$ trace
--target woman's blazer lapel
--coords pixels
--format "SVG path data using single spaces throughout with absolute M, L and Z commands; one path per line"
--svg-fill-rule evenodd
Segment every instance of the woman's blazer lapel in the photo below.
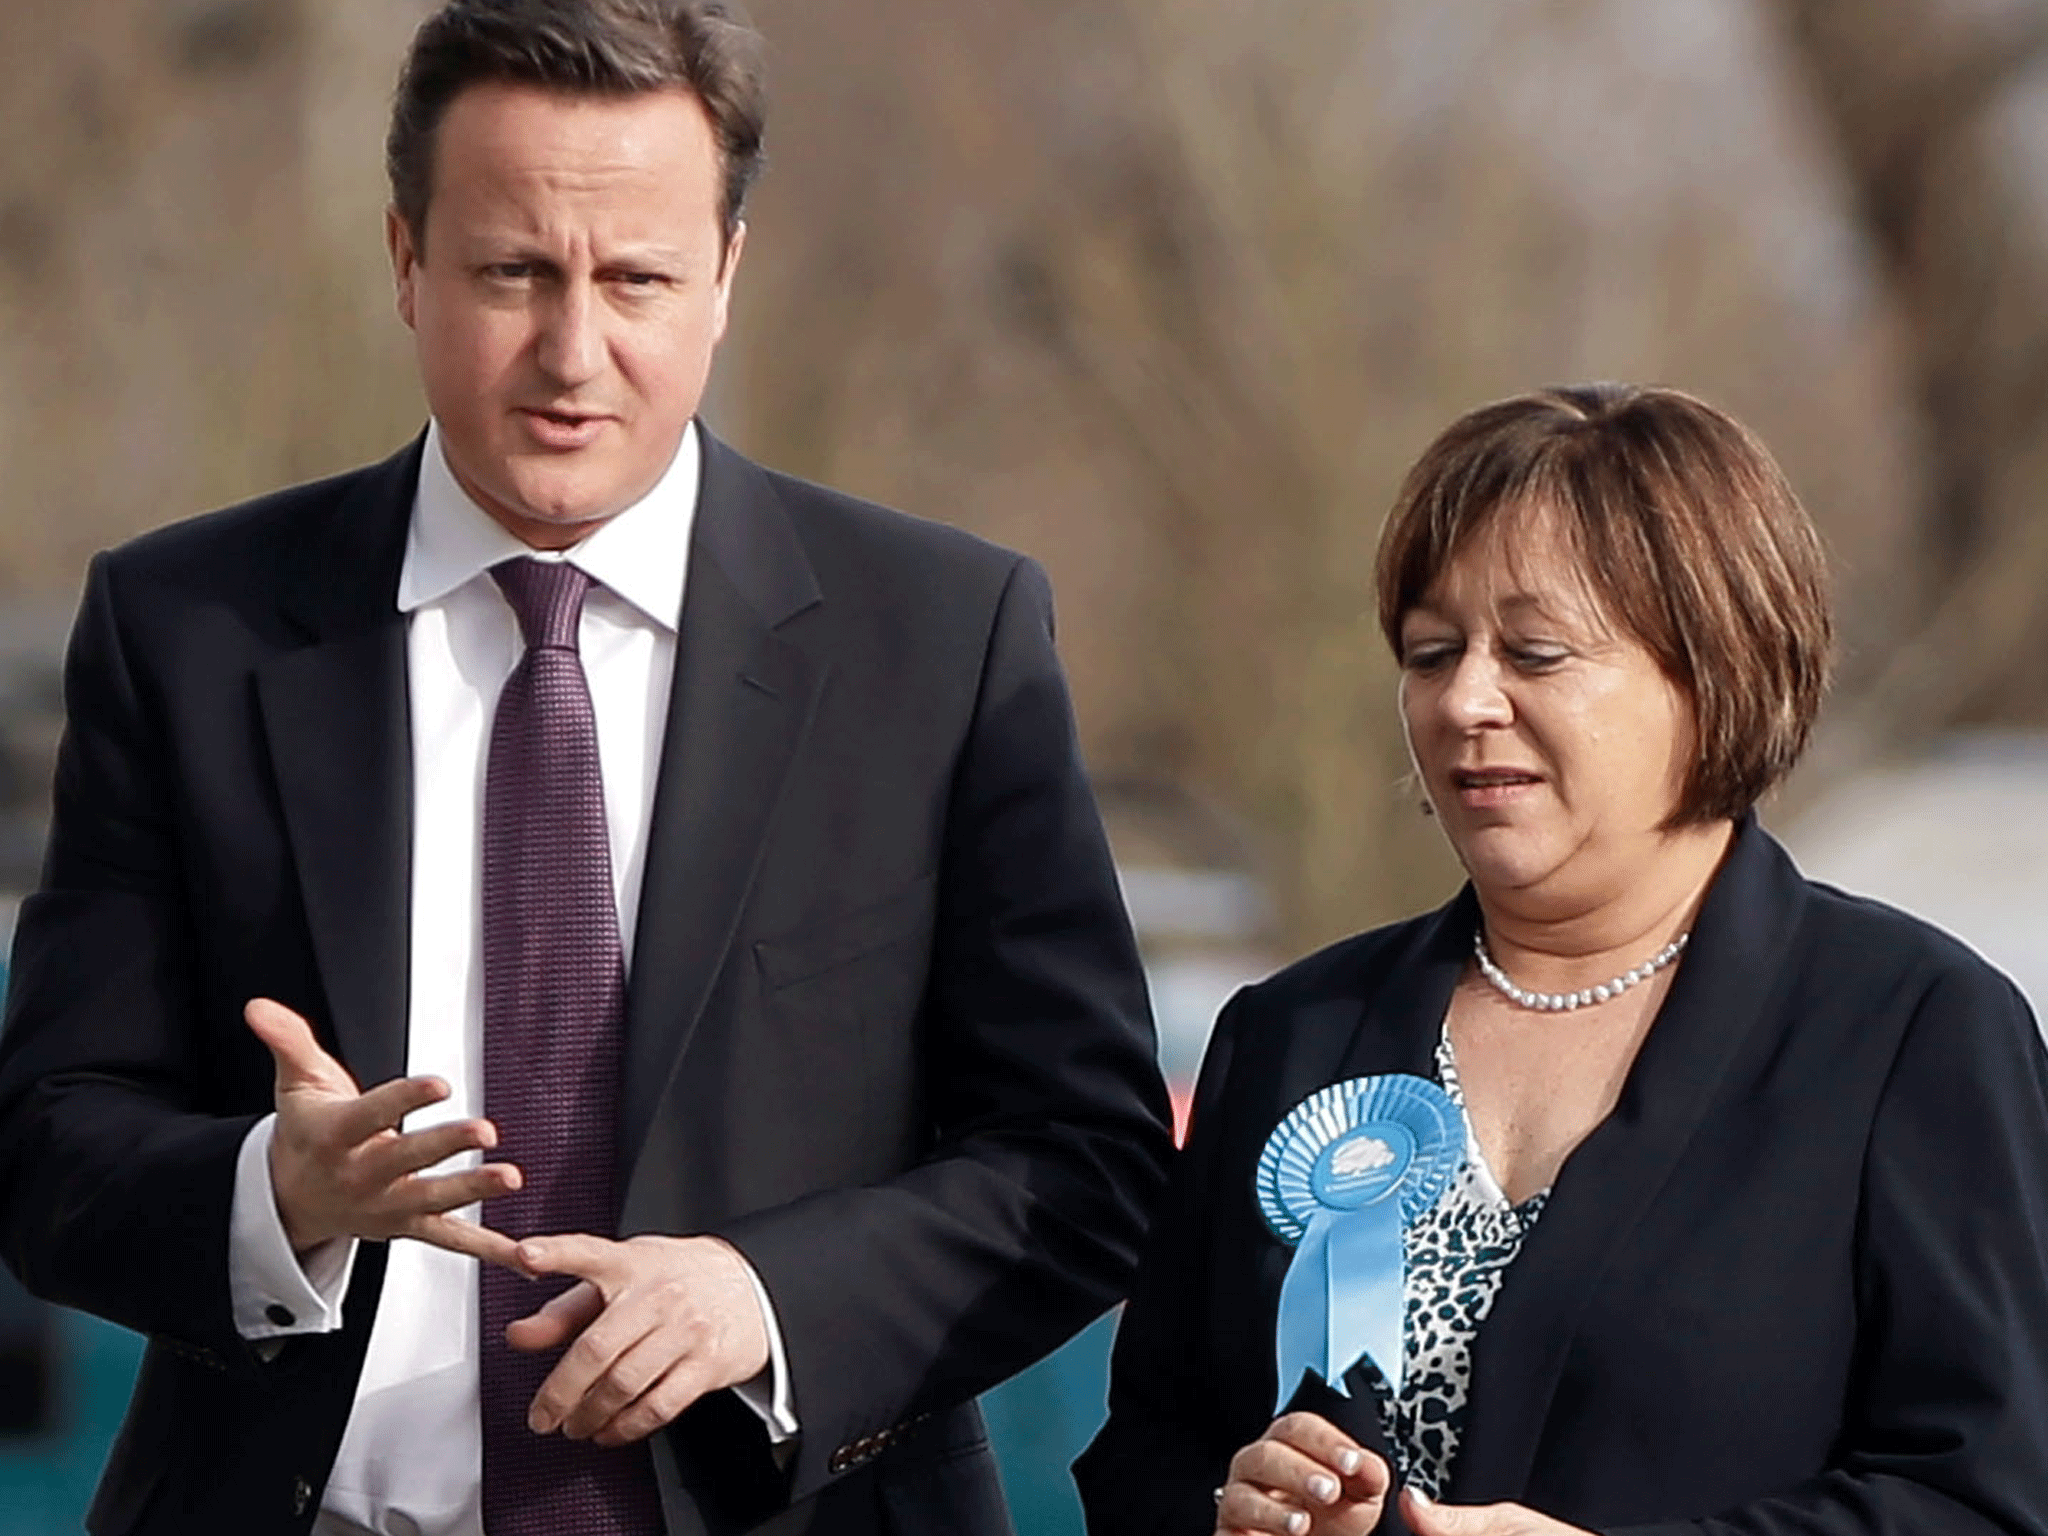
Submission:
M 1568 1158 L 1475 1343 L 1469 1419 L 1448 1496 L 1459 1504 L 1521 1499 L 1529 1483 L 1560 1371 L 1584 1323 L 1585 1302 L 1610 1264 L 1624 1262 L 1627 1237 L 1680 1159 L 1706 1116 L 1743 1042 L 1773 1011 L 1806 899 L 1803 882 L 1782 849 L 1749 817 L 1741 825 L 1699 915 L 1684 961 L 1611 1113 Z

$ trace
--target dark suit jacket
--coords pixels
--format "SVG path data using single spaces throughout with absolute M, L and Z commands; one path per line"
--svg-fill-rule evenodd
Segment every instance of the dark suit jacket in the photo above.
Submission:
M 621 1148 L 622 1232 L 720 1232 L 746 1253 L 774 1298 L 804 1429 L 792 1465 L 778 1471 L 759 1424 L 725 1392 L 706 1400 L 657 1440 L 670 1531 L 959 1532 L 1008 1528 L 973 1396 L 1043 1353 L 1120 1295 L 1163 1173 L 1164 1110 L 1138 962 L 1076 746 L 1042 575 L 1032 563 L 964 535 L 766 472 L 709 438 L 629 988 Z M 238 1020 L 244 998 L 268 994 L 303 1010 L 363 1084 L 400 1074 L 405 1060 L 411 796 L 403 621 L 393 602 L 420 451 L 149 535 L 93 562 L 67 666 L 67 719 L 43 889 L 22 907 L 0 1066 L 0 1242 L 30 1289 L 150 1335 L 135 1397 L 90 1518 L 94 1531 L 285 1533 L 309 1526 L 345 1424 L 382 1280 L 382 1248 L 364 1251 L 339 1334 L 295 1340 L 268 1364 L 238 1338 L 229 1313 L 226 1236 L 236 1148 L 272 1096 L 268 1056 Z
M 1572 1153 L 1476 1339 L 1468 1426 L 1446 1498 L 1459 1504 L 1514 1500 L 1572 1524 L 1634 1536 L 1907 1536 L 2048 1531 L 2048 1072 L 2032 1016 L 2010 983 L 1954 941 L 1897 912 L 1806 881 L 1754 822 L 1743 825 L 1699 915 L 1689 950 L 1611 1115 Z M 1271 1419 L 1276 1296 L 1291 1253 L 1266 1231 L 1253 1200 L 1254 1161 L 1283 1113 L 1324 1083 L 1388 1071 L 1426 1075 L 1452 989 L 1469 956 L 1477 906 L 1468 890 L 1440 911 L 1343 942 L 1238 995 L 1220 1021 L 1206 1061 L 1188 1147 L 1122 1324 L 1106 1428 L 1075 1467 L 1094 1531 L 1125 1536 L 1208 1531 L 1229 1458 Z M 1312 1378 L 1301 1400 L 1384 1451 L 1369 1389 L 1343 1399 Z M 1570 1018 L 1531 1018 L 1530 1028 L 1570 1029 Z

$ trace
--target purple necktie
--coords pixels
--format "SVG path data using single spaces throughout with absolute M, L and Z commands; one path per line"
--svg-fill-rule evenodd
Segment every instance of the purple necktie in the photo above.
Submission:
M 522 1168 L 523 1189 L 490 1202 L 488 1223 L 513 1237 L 563 1233 L 616 1234 L 614 1175 L 624 979 L 593 707 L 578 650 L 578 624 L 590 578 L 572 566 L 519 557 L 490 571 L 518 618 L 527 649 L 499 696 L 490 743 L 484 799 L 482 883 L 484 1111 L 501 1134 L 497 1156 Z M 560 1355 L 516 1352 L 504 1342 L 504 1328 L 573 1282 L 530 1282 L 490 1264 L 481 1267 L 480 1401 L 482 1420 L 482 1507 L 485 1536 L 658 1536 L 663 1527 L 646 1444 L 617 1450 L 530 1432 L 525 1421 L 531 1400 Z

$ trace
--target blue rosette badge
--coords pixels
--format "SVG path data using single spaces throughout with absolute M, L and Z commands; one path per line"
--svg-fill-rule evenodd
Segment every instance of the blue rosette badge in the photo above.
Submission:
M 1344 1372 L 1369 1357 L 1398 1395 L 1403 1381 L 1404 1229 L 1438 1200 L 1466 1159 L 1464 1128 L 1458 1108 L 1439 1085 L 1411 1074 L 1392 1074 L 1347 1080 L 1322 1088 L 1294 1108 L 1272 1132 L 1257 1163 L 1256 1184 L 1259 1207 L 1274 1235 L 1297 1250 L 1282 1283 L 1276 1328 L 1279 1412 L 1310 1369 L 1345 1396 Z

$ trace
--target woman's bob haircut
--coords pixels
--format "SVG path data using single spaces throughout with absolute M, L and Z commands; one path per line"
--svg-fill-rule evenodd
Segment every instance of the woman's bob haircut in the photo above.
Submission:
M 1691 701 L 1697 751 L 1666 827 L 1739 818 L 1786 775 L 1801 754 L 1828 683 L 1833 639 L 1825 555 L 1818 532 L 1767 449 L 1732 417 L 1686 394 L 1663 388 L 1594 383 L 1541 390 L 1481 407 L 1455 422 L 1429 446 L 1405 479 L 1380 539 L 1376 572 L 1379 623 L 1398 658 L 1402 620 L 1480 533 L 1565 537 L 1579 572 L 1611 621 L 1641 642 Z

